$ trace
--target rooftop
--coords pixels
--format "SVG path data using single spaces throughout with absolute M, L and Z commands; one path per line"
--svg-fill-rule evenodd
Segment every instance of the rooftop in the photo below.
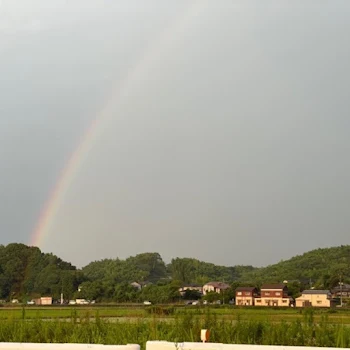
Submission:
M 194 283 L 187 283 L 189 284 L 184 284 L 183 283 L 182 288 L 188 287 L 197 288 L 201 288 L 202 286 L 198 284 Z
M 207 285 L 212 286 L 216 288 L 224 289 L 228 289 L 230 286 L 227 284 L 223 282 L 209 282 L 204 285 Z
M 268 290 L 279 290 L 283 289 L 282 290 L 287 287 L 285 284 L 281 283 L 278 283 L 274 284 L 265 284 L 261 286 L 261 290 L 267 289 Z
M 333 288 L 332 291 L 349 291 L 350 289 L 350 284 L 344 284 L 341 286 L 339 285 Z
M 317 290 L 313 289 L 315 290 L 306 290 L 302 291 L 302 294 L 323 294 L 327 295 L 331 293 L 330 292 L 329 290 Z
M 238 287 L 237 286 L 236 291 L 253 291 L 257 289 L 254 287 Z

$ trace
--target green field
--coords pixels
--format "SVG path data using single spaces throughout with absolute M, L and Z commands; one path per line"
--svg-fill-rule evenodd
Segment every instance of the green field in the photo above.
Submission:
M 177 342 L 184 341 L 199 341 L 200 329 L 206 328 L 211 331 L 210 341 L 228 343 L 313 346 L 344 347 L 350 347 L 350 310 L 325 310 L 269 309 L 221 307 L 201 307 L 157 306 L 145 307 L 141 306 L 127 307 L 99 306 L 85 307 L 52 307 L 0 308 L 0 342 L 66 342 L 116 344 L 138 343 L 144 348 L 146 340 L 165 340 Z
M 217 307 L 193 306 L 153 306 L 149 307 L 141 306 L 89 306 L 41 307 L 29 306 L 27 307 L 6 307 L 0 308 L 0 320 L 13 319 L 64 319 L 71 318 L 73 315 L 78 318 L 85 317 L 95 318 L 96 315 L 101 318 L 124 318 L 128 319 L 139 318 L 173 318 L 177 316 L 189 314 L 200 317 L 206 316 L 209 310 L 210 314 L 216 315 L 218 319 L 268 321 L 272 322 L 291 321 L 302 320 L 306 310 L 287 308 L 289 309 L 257 308 L 238 308 L 221 306 Z M 313 312 L 315 322 L 319 322 L 326 316 L 329 323 L 338 324 L 350 324 L 350 309 L 314 309 Z

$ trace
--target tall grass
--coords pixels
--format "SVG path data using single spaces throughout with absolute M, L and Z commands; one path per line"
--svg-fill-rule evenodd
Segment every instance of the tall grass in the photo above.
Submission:
M 325 314 L 319 322 L 315 322 L 313 312 L 306 312 L 303 319 L 290 322 L 277 322 L 254 320 L 243 320 L 238 316 L 222 319 L 209 311 L 201 315 L 196 315 L 191 312 L 175 315 L 171 319 L 164 321 L 156 315 L 148 319 L 141 318 L 113 322 L 101 318 L 98 313 L 92 314 L 90 310 L 84 314 L 73 311 L 72 309 L 70 319 L 65 321 L 53 320 L 44 320 L 39 317 L 27 319 L 24 310 L 21 319 L 11 318 L 4 320 L 0 320 L 0 342 L 78 343 L 122 344 L 133 343 L 139 344 L 144 348 L 147 340 L 165 340 L 174 342 L 191 341 L 200 341 L 200 330 L 204 328 L 211 330 L 211 342 L 249 344 L 309 346 L 334 347 L 350 347 L 350 327 L 330 323 Z

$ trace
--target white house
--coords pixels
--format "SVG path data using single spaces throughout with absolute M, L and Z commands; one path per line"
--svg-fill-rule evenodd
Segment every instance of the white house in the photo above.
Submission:
M 226 290 L 230 288 L 231 287 L 227 284 L 223 282 L 209 282 L 203 286 L 203 295 L 205 295 L 210 292 L 221 293 Z

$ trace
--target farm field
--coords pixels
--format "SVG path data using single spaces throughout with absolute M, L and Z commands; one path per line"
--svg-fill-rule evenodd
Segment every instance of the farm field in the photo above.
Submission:
M 231 307 L 178 307 L 174 306 L 130 307 L 107 307 L 97 306 L 91 307 L 52 307 L 0 308 L 0 342 L 39 342 L 120 344 L 135 343 L 140 344 L 143 350 L 147 340 L 164 340 L 176 342 L 189 341 L 199 341 L 200 330 L 205 328 L 211 331 L 210 341 L 226 343 L 257 344 L 309 346 L 350 347 L 350 310 L 320 310 L 270 309 L 238 309 Z
M 69 319 L 73 317 L 77 319 L 89 317 L 91 319 L 98 317 L 102 319 L 111 319 L 115 318 L 128 320 L 135 319 L 159 318 L 172 320 L 178 316 L 190 314 L 197 317 L 202 318 L 206 316 L 208 312 L 219 319 L 230 320 L 240 320 L 251 321 L 290 322 L 304 319 L 305 310 L 298 309 L 246 308 L 225 307 L 195 306 L 147 306 L 86 306 L 42 307 L 28 306 L 26 307 L 8 307 L 0 308 L 0 320 L 15 319 L 35 319 L 50 320 Z M 315 322 L 324 322 L 326 317 L 328 323 L 335 324 L 350 324 L 350 309 L 313 309 L 313 318 Z

